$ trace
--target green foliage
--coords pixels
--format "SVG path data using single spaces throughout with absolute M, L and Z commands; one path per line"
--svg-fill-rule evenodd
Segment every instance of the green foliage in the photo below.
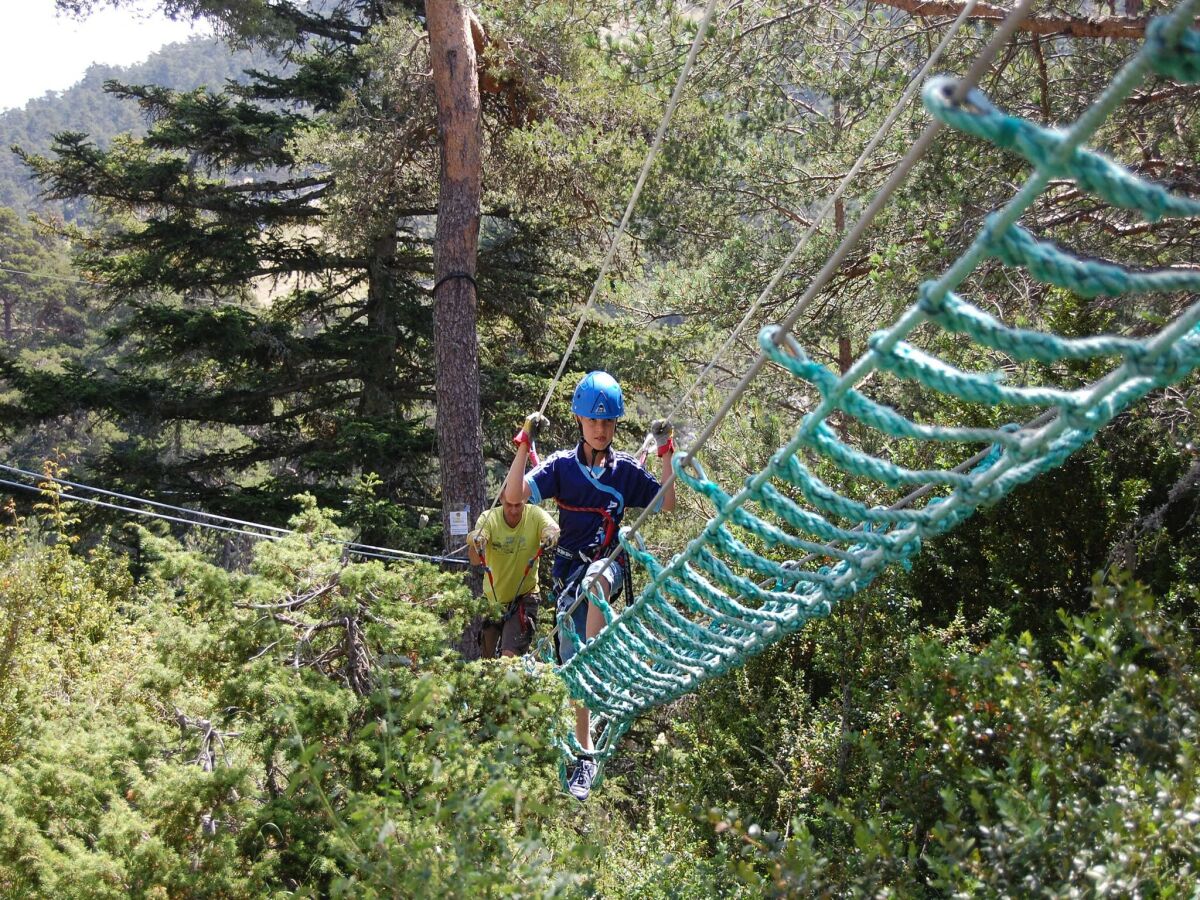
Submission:
M 818 789 L 789 820 L 768 828 L 761 817 L 732 809 L 696 807 L 695 821 L 721 839 L 716 852 L 756 895 L 785 896 L 899 895 L 1014 896 L 1078 894 L 1188 896 L 1194 887 L 1200 805 L 1194 747 L 1200 712 L 1194 597 L 1187 618 L 1169 618 L 1142 586 L 1121 575 L 1110 584 L 1096 583 L 1094 609 L 1084 615 L 1061 615 L 1063 634 L 1053 653 L 1040 654 L 1030 634 L 1002 634 L 979 644 L 952 632 L 917 636 L 908 642 L 902 677 L 872 699 L 875 722 L 849 736 L 863 778 L 833 796 Z M 804 742 L 807 752 L 832 754 L 811 737 Z M 723 796 L 753 798 L 753 792 L 727 790 Z
M 24 221 L 12 208 L 0 207 L 0 335 L 6 355 L 27 365 L 58 373 L 66 367 L 91 358 L 95 354 L 94 335 L 101 326 L 102 314 L 90 305 L 91 287 L 76 277 L 70 267 L 67 245 L 44 227 Z
M 302 497 L 293 537 L 260 546 L 248 573 L 229 573 L 159 537 L 142 535 L 144 573 L 137 586 L 111 554 L 76 555 L 62 501 L 52 492 L 45 501 L 48 526 L 6 530 L 0 572 L 17 603 L 5 607 L 6 652 L 30 677 L 0 680 L 6 748 L 0 771 L 0 890 L 28 896 L 257 896 L 284 889 L 306 895 L 501 895 L 651 897 L 1052 892 L 1180 893 L 1194 880 L 1195 772 L 1191 751 L 1197 716 L 1195 592 L 1172 595 L 1167 616 L 1141 587 L 1121 581 L 1097 588 L 1097 610 L 1060 617 L 1057 641 L 1007 636 L 999 618 L 930 628 L 913 602 L 887 584 L 738 672 L 635 727 L 599 794 L 582 808 L 559 793 L 550 736 L 570 726 L 560 682 L 544 668 L 529 672 L 521 660 L 464 664 L 445 649 L 475 608 L 456 578 L 429 568 L 346 562 L 330 538 L 342 536 L 330 515 Z M 38 616 L 42 625 L 10 627 L 16 613 Z
M 925 736 L 943 741 L 928 761 L 945 812 L 930 832 L 932 840 L 926 858 L 933 885 L 952 892 L 1150 894 L 1181 897 L 1193 889 L 1198 851 L 1195 825 L 1200 819 L 1195 742 L 1200 714 L 1194 622 L 1170 620 L 1140 585 L 1118 579 L 1113 586 L 1096 586 L 1097 610 L 1085 616 L 1065 618 L 1066 634 L 1052 659 L 1037 656 L 1030 635 L 994 644 L 978 656 L 949 659 L 932 647 L 922 648 L 909 706 L 914 714 L 920 708 Z
M 43 705 L 71 704 L 71 686 L 93 672 L 106 654 L 127 649 L 113 644 L 120 621 L 119 610 L 131 585 L 121 563 L 102 547 L 86 563 L 71 553 L 70 542 L 56 529 L 67 523 L 56 502 L 48 502 L 47 531 L 38 523 L 28 535 L 20 525 L 6 525 L 0 533 L 0 762 L 12 759 L 26 740 L 35 735 Z
M 464 664 L 445 648 L 476 609 L 457 578 L 427 566 L 386 568 L 380 563 L 348 564 L 327 537 L 339 533 L 328 514 L 303 497 L 294 537 L 260 546 L 249 574 L 231 574 L 164 539 L 142 535 L 149 566 L 135 589 L 122 564 L 104 551 L 80 558 L 65 538 L 47 541 L 25 526 L 0 533 L 4 663 L 0 691 L 0 893 L 6 896 L 253 897 L 286 887 L 313 896 L 576 894 L 590 879 L 598 848 L 572 834 L 573 802 L 557 791 L 558 756 L 549 739 L 568 725 L 563 684 L 545 667 L 529 673 L 521 660 Z
M 423 674 L 379 722 L 370 724 L 357 737 L 378 752 L 377 789 L 350 797 L 342 815 L 351 830 L 350 842 L 338 841 L 339 850 L 354 862 L 355 874 L 336 879 L 331 892 L 338 896 L 486 896 L 520 892 L 544 897 L 565 893 L 587 881 L 586 873 L 563 866 L 553 849 L 554 820 L 566 804 L 557 791 L 557 756 L 545 743 L 544 734 L 566 726 L 561 684 L 549 671 L 532 678 L 520 662 L 476 662 L 449 678 Z

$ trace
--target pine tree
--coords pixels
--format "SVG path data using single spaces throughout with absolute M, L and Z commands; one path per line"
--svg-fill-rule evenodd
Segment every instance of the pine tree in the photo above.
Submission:
M 50 155 L 24 157 L 52 198 L 87 198 L 104 223 L 74 231 L 79 265 L 126 315 L 110 331 L 123 363 L 105 371 L 40 372 L 0 359 L 4 381 L 19 393 L 2 409 L 9 424 L 20 427 L 79 410 L 118 420 L 129 435 L 94 462 L 110 483 L 249 515 L 280 518 L 290 496 L 305 488 L 334 504 L 354 477 L 377 473 L 379 495 L 417 509 L 440 506 L 431 405 L 435 399 L 432 336 L 433 236 L 438 194 L 436 117 L 422 20 L 411 7 L 362 1 L 337 4 L 325 12 L 293 4 L 201 3 L 166 5 L 182 14 L 207 13 L 242 41 L 268 41 L 287 64 L 283 74 L 252 72 L 248 83 L 181 93 L 156 86 L 109 83 L 108 92 L 138 104 L 151 123 L 145 136 L 100 149 L 81 133 L 59 134 Z M 516 156 L 506 141 L 532 122 L 549 125 L 550 141 L 575 110 L 551 110 L 533 83 L 579 65 L 579 37 L 554 44 L 567 30 L 561 13 L 541 25 L 537 46 L 512 46 L 477 29 L 476 42 L 484 49 L 485 133 L 490 153 L 477 280 L 483 318 L 496 345 L 483 380 L 496 385 L 544 329 L 548 313 L 585 278 L 577 241 L 598 219 L 597 194 L 607 189 L 598 170 L 564 187 L 561 168 L 505 172 Z M 499 33 L 523 26 L 510 9 L 497 17 Z M 515 405 L 537 386 L 502 393 Z M 598 125 L 578 116 L 570 128 L 594 129 Z

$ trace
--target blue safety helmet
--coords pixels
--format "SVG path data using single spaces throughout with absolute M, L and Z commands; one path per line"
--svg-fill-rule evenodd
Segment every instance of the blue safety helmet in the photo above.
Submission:
M 572 401 L 572 412 L 578 416 L 596 419 L 617 419 L 624 415 L 623 393 L 619 384 L 611 375 L 602 371 L 593 371 L 584 376 L 575 389 Z

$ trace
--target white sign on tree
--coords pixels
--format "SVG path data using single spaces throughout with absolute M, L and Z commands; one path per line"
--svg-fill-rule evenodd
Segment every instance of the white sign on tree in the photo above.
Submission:
M 451 510 L 449 514 L 449 532 L 452 536 L 457 535 L 466 535 L 469 531 L 469 507 L 465 507 L 459 510 Z

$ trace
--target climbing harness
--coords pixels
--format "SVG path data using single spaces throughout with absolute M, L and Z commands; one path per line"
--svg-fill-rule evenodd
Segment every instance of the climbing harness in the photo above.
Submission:
M 501 638 L 503 634 L 503 627 L 514 615 L 518 615 L 518 620 L 522 633 L 531 632 L 533 626 L 525 606 L 525 594 L 518 593 L 517 597 L 508 604 L 499 621 L 500 625 Z M 537 551 L 527 562 L 517 585 L 518 592 L 524 582 L 547 548 L 540 544 Z M 480 558 L 482 567 L 492 588 L 492 595 L 496 598 L 496 591 L 493 572 L 486 562 L 486 555 L 484 549 L 476 547 L 476 551 Z M 498 638 L 495 654 L 498 658 L 501 654 L 501 640 Z
M 517 598 L 510 603 L 501 619 L 502 626 L 515 614 L 518 616 L 518 622 L 523 633 L 531 631 L 532 627 L 525 606 L 525 594 L 519 594 Z M 518 585 L 518 590 L 525 580 L 546 549 L 544 545 L 540 545 L 534 556 L 527 562 Z
M 600 507 L 584 507 L 571 505 L 555 497 L 555 502 L 559 509 L 577 513 L 585 513 L 594 514 L 600 517 L 604 528 L 604 535 L 600 544 L 593 554 L 588 558 L 589 562 L 597 560 L 607 552 L 612 547 L 617 536 L 617 528 L 615 519 L 607 509 Z M 583 551 L 579 551 L 582 556 Z

